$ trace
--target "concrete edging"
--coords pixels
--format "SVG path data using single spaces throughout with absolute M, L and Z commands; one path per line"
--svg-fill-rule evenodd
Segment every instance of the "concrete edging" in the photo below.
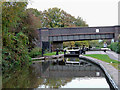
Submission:
M 104 73 L 106 77 L 106 79 L 110 87 L 110 90 L 119 90 L 118 86 L 116 84 L 113 80 L 110 75 L 107 71 L 102 64 L 89 58 L 86 56 L 81 56 L 78 58 L 87 60 L 95 64 L 101 68 Z M 112 85 L 112 86 L 111 87 L 111 85 Z

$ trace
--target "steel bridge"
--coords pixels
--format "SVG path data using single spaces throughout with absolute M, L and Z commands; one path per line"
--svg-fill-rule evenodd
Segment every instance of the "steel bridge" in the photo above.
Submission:
M 63 43 L 65 41 L 73 41 L 88 40 L 92 40 L 107 39 L 114 39 L 116 42 L 118 39 L 118 37 L 120 33 L 120 26 L 105 26 L 101 27 L 81 27 L 65 28 L 42 28 L 38 30 L 39 32 L 40 42 L 39 40 L 38 46 L 42 48 L 47 49 L 47 48 L 50 49 L 52 45 L 55 48 L 63 48 L 62 42 Z M 51 46 L 51 42 L 53 43 Z

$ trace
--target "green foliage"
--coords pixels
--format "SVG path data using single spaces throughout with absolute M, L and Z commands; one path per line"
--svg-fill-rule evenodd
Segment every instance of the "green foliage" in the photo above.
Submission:
M 63 42 L 63 48 L 68 47 L 75 47 L 75 42 L 73 41 L 69 41 L 67 42 Z
M 75 41 L 72 41 L 68 42 L 63 42 L 63 46 L 64 48 L 67 47 L 82 47 L 84 45 L 87 47 L 89 47 L 89 42 L 87 41 L 77 41 L 73 42 Z
M 110 49 L 115 52 L 120 53 L 120 43 L 116 42 L 112 43 L 111 42 Z
M 70 41 L 70 45 L 71 47 L 75 47 L 75 42 L 74 41 Z
M 23 19 L 25 15 L 25 13 L 24 12 L 27 4 L 26 2 L 3 2 L 2 5 L 2 24 L 3 42 L 2 59 L 2 71 L 6 73 L 7 72 L 12 69 L 18 67 L 22 67 L 28 65 L 31 60 L 31 59 L 28 54 L 28 50 L 29 38 L 22 32 L 22 28 L 20 26 L 19 28 L 20 24 L 20 23 Z M 23 13 L 21 13 L 22 11 Z M 21 32 L 20 30 L 21 28 Z M 18 30 L 20 31 L 17 31 Z
M 32 12 L 34 9 L 33 10 L 29 9 L 31 10 L 27 9 L 24 11 L 24 15 L 25 16 L 21 17 L 21 21 L 19 21 L 18 27 L 16 29 L 16 33 L 17 33 L 22 31 L 25 35 L 27 35 L 28 38 L 30 43 L 29 44 L 29 48 L 31 49 L 37 45 L 37 42 L 39 38 L 37 37 L 39 36 L 38 33 L 37 28 L 41 28 L 41 24 L 39 18 L 35 16 L 33 12 Z
M 6 34 L 4 38 L 3 45 L 3 52 L 2 50 L 3 59 L 2 63 L 3 67 L 2 67 L 4 72 L 5 71 L 12 69 L 14 67 L 19 67 L 17 66 L 23 67 L 21 66 L 29 64 L 29 62 L 31 59 L 28 54 L 27 43 L 28 45 L 28 37 L 21 32 L 17 34 L 16 35 L 16 36 L 10 33 Z
M 85 21 L 84 22 L 82 18 L 78 16 L 76 20 L 75 19 L 75 24 L 76 26 L 80 26 L 85 27 L 83 26 L 88 26 Z
M 93 47 L 103 47 L 103 42 L 99 43 L 98 40 L 93 40 L 89 41 L 90 46 Z
M 9 32 L 12 33 L 16 33 L 14 34 L 21 32 L 22 32 L 26 35 L 27 35 L 28 38 L 30 43 L 29 44 L 29 48 L 33 48 L 36 44 L 37 45 L 36 43 L 38 39 L 38 33 L 36 29 L 39 28 L 41 28 L 40 19 L 38 18 L 34 15 L 36 13 L 33 13 L 34 9 L 32 10 L 26 9 L 27 3 L 28 2 L 3 2 L 2 5 L 2 25 L 3 37 L 4 35 L 4 34 Z
M 14 28 L 16 28 L 17 27 L 19 23 L 18 23 L 21 19 L 21 17 L 25 16 L 23 15 L 25 14 L 20 12 L 24 12 L 25 8 L 26 8 L 27 2 L 3 2 L 2 5 L 2 30 L 5 32 L 3 33 L 7 32 L 5 33 L 9 32 L 7 31 L 11 32 L 9 31 L 14 32 Z
M 84 26 L 88 26 L 84 20 L 83 22 L 83 19 L 79 17 L 77 18 L 76 18 L 73 16 L 69 14 L 63 10 L 62 10 L 59 8 L 55 8 L 57 7 L 53 8 L 50 8 L 47 10 L 42 11 L 44 12 L 40 11 L 39 11 L 35 9 L 29 8 L 28 10 L 32 12 L 32 14 L 33 14 L 37 17 L 41 24 L 41 27 L 53 28 L 64 27 L 69 27 Z
M 63 42 L 63 48 L 68 47 L 70 47 L 70 45 L 71 47 L 70 42 Z
M 26 10 L 28 11 L 26 12 L 29 12 L 37 17 L 41 17 L 39 16 L 43 13 L 39 11 L 36 9 L 30 8 Z
M 120 34 L 118 40 L 118 44 L 117 53 L 119 53 L 120 55 Z
M 84 45 L 87 47 L 89 47 L 89 42 L 87 41 L 76 41 L 75 44 L 75 46 L 82 47 Z
M 42 51 L 41 48 L 37 47 L 33 48 L 29 54 L 31 58 L 32 57 L 33 58 L 37 56 L 41 56 L 42 55 Z

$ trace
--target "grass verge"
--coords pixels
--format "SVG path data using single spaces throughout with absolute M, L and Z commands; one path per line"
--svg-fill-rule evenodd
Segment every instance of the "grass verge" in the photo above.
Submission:
M 47 53 L 43 55 L 45 56 L 49 56 L 56 55 L 56 52 L 51 52 L 53 53 Z M 64 54 L 64 52 L 59 52 L 59 54 Z
M 84 56 L 87 56 L 92 57 L 103 61 L 109 63 L 117 69 L 119 69 L 120 71 L 120 68 L 118 68 L 118 65 L 120 65 L 120 62 L 116 60 L 114 60 L 110 58 L 109 57 L 108 55 L 104 54 L 89 54 Z

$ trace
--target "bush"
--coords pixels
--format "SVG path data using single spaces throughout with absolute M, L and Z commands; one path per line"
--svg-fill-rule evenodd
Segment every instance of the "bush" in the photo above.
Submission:
M 118 45 L 118 51 L 117 51 L 120 55 L 120 36 L 119 34 Z
M 39 55 L 40 56 L 42 56 L 42 49 L 38 47 L 34 47 L 36 48 L 33 48 L 29 54 L 31 58 L 32 57 L 33 58 Z
M 89 47 L 89 42 L 87 41 L 76 41 L 75 44 L 76 48 L 78 46 L 79 47 L 83 47 L 83 45 L 86 45 L 84 46 Z
M 63 42 L 63 48 L 68 47 L 75 47 L 75 42 L 73 41 L 69 41 L 67 42 Z
M 120 53 L 120 44 L 117 42 L 113 42 L 115 43 L 111 43 L 110 48 L 111 50 L 117 53 Z
M 10 33 L 5 34 L 3 37 L 3 43 L 2 58 L 2 70 L 3 72 L 7 72 L 7 71 L 16 67 L 20 67 L 18 66 L 22 67 L 29 64 L 29 62 L 31 59 L 28 54 L 28 49 L 27 45 L 28 46 L 27 44 L 29 43 L 28 38 L 26 35 L 21 32 L 15 35 Z
M 89 45 L 92 47 L 102 48 L 103 46 L 103 41 L 99 42 L 99 40 L 91 40 L 90 42 L 89 40 Z

